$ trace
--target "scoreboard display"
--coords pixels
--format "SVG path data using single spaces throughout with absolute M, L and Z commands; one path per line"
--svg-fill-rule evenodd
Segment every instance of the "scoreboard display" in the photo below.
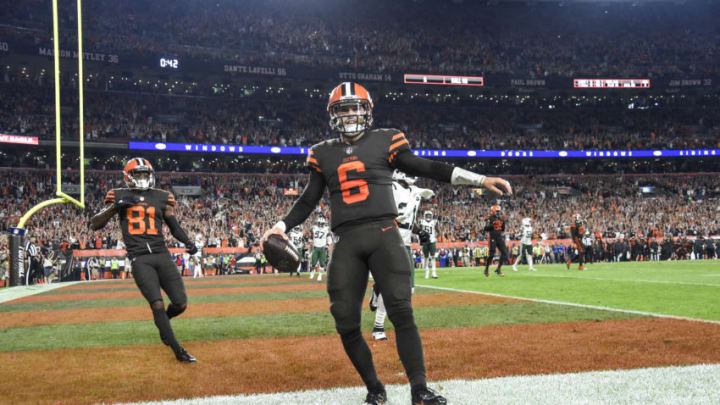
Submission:
M 650 79 L 588 79 L 576 78 L 573 80 L 574 88 L 593 88 L 591 89 L 599 88 L 632 89 L 650 88 Z
M 414 74 L 404 74 L 404 84 L 436 85 L 472 86 L 484 86 L 484 80 L 482 76 L 466 76 L 444 75 Z

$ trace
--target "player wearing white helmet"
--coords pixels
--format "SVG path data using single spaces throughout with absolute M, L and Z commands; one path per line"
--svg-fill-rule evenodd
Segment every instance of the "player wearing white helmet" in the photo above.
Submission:
M 192 257 L 194 268 L 193 274 L 193 278 L 200 278 L 204 277 L 204 273 L 202 267 L 203 263 L 202 256 L 202 250 L 204 246 L 203 236 L 200 232 L 195 235 L 195 245 L 198 250 Z
M 530 218 L 527 217 L 522 219 L 521 225 L 520 238 L 521 248 L 520 253 L 517 257 L 515 262 L 513 265 L 513 270 L 518 271 L 517 265 L 522 259 L 524 257 L 529 265 L 529 271 L 537 271 L 533 266 L 533 250 L 532 243 L 533 231 L 532 222 Z
M 302 256 L 304 254 L 305 250 L 304 236 L 300 228 L 296 228 L 288 234 L 289 240 L 297 250 Z M 289 273 L 292 278 L 293 273 L 297 273 L 296 274 L 298 278 L 300 275 L 300 270 L 302 266 L 302 260 L 298 265 L 297 271 Z
M 328 247 L 330 235 L 330 231 L 326 220 L 323 216 L 319 216 L 315 224 L 312 228 L 313 247 L 311 257 L 311 266 L 312 270 L 310 274 L 310 279 L 314 279 L 316 271 L 318 275 L 317 280 L 322 282 L 322 274 L 328 261 Z
M 411 247 L 411 234 L 420 230 L 416 227 L 414 228 L 415 219 L 422 200 L 431 198 L 435 194 L 432 190 L 421 188 L 414 185 L 416 178 L 408 175 L 396 169 L 393 173 L 393 182 L 392 186 L 394 199 L 397 207 L 398 213 L 396 220 L 398 224 L 399 231 L 408 254 L 408 259 L 412 268 L 414 268 Z M 388 340 L 384 330 L 384 324 L 386 316 L 386 311 L 382 297 L 377 287 L 373 285 L 373 292 L 370 303 L 371 310 L 376 311 L 376 315 L 372 335 L 375 340 Z M 414 269 L 411 274 L 411 289 L 414 290 Z
M 425 272 L 425 278 L 428 279 L 430 275 L 430 270 L 432 267 L 432 278 L 437 280 L 436 265 L 436 261 L 437 251 L 436 246 L 437 238 L 436 233 L 437 221 L 430 210 L 426 210 L 423 215 L 423 217 L 420 221 L 420 228 L 422 229 L 419 236 L 422 247 Z

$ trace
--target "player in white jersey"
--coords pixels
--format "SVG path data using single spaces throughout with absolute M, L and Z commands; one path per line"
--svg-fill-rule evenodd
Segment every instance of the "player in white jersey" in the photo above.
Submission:
M 317 220 L 316 224 L 312 228 L 313 248 L 311 258 L 311 264 L 312 270 L 310 274 L 310 279 L 313 279 L 317 270 L 318 277 L 317 280 L 322 282 L 322 275 L 328 260 L 328 244 L 330 236 L 330 230 L 324 217 L 320 216 Z
M 529 270 L 532 271 L 537 271 L 533 266 L 533 252 L 532 245 L 533 229 L 531 219 L 526 217 L 522 219 L 522 223 L 520 239 L 521 245 L 520 253 L 517 257 L 515 262 L 513 265 L 513 270 L 518 271 L 517 264 L 522 260 L 523 256 L 527 259 L 526 260 L 530 267 Z
M 436 265 L 436 250 L 437 234 L 436 230 L 437 224 L 437 219 L 434 218 L 432 211 L 426 210 L 423 215 L 423 217 L 420 221 L 420 225 L 421 231 L 419 235 L 422 246 L 425 274 L 425 278 L 428 279 L 430 274 L 430 268 L 432 268 L 432 278 L 437 280 Z
M 408 176 L 405 173 L 395 170 L 393 174 L 393 194 L 398 212 L 398 216 L 396 219 L 400 233 L 406 248 L 411 266 L 414 270 L 413 258 L 411 250 L 411 236 L 416 215 L 422 199 L 426 199 L 430 198 L 435 194 L 432 190 L 420 188 L 414 185 L 416 178 Z M 372 310 L 376 310 L 376 316 L 372 335 L 375 340 L 388 340 L 384 330 L 384 324 L 386 316 L 386 311 L 382 297 L 373 285 L 373 292 L 370 304 Z M 414 271 L 411 272 L 412 276 L 411 287 L 414 293 Z
M 198 233 L 195 238 L 195 245 L 197 248 L 197 252 L 193 255 L 192 259 L 194 263 L 194 267 L 193 278 L 204 277 L 204 273 L 202 267 L 203 264 L 202 259 L 202 250 L 204 246 L 203 235 Z
M 304 236 L 300 228 L 296 228 L 288 234 L 288 237 L 293 246 L 297 249 L 298 253 L 302 256 L 304 252 L 305 248 L 304 243 Z M 293 273 L 296 273 L 297 277 L 300 277 L 300 270 L 302 263 L 298 263 L 298 267 L 295 272 L 290 272 L 290 277 L 292 277 Z

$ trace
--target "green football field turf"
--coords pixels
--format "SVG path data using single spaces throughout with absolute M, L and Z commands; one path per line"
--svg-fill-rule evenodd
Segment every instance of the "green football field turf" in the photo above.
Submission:
M 530 272 L 527 265 L 519 265 L 519 272 L 514 272 L 511 266 L 502 266 L 506 277 L 501 278 L 491 272 L 489 279 L 483 276 L 483 268 L 438 268 L 438 279 L 424 279 L 424 271 L 416 271 L 416 284 L 422 285 L 491 293 L 519 297 L 572 303 L 709 320 L 720 321 L 720 261 L 716 260 L 699 261 L 627 262 L 590 264 L 587 271 L 578 271 L 576 263 L 568 271 L 564 264 L 537 265 L 538 272 Z M 491 271 L 496 267 L 491 265 Z

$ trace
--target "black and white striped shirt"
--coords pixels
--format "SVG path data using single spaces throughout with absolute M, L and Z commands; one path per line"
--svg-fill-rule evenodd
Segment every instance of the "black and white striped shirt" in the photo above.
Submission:
M 39 249 L 38 245 L 35 244 L 30 242 L 27 242 L 25 246 L 25 250 L 28 257 L 37 258 L 39 254 Z

